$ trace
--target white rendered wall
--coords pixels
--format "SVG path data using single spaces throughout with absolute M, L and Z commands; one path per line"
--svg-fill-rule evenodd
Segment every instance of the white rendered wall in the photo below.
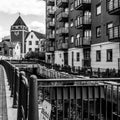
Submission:
M 120 55 L 120 50 L 119 43 L 117 42 L 105 42 L 107 43 L 97 44 L 91 45 L 91 67 L 96 68 L 113 68 L 118 69 L 118 58 L 120 57 L 119 53 Z M 107 55 L 106 50 L 108 49 L 112 49 L 113 51 L 113 57 L 112 62 L 107 62 Z M 101 61 L 100 62 L 96 62 L 96 50 L 101 50 Z
M 83 53 L 83 49 L 81 48 L 72 48 L 68 50 L 68 65 L 72 66 L 72 52 L 74 52 L 74 60 L 73 58 L 74 62 L 74 64 L 73 62 L 74 66 L 75 66 L 79 67 L 77 66 L 82 67 Z M 81 53 L 80 54 L 80 59 L 81 60 L 77 61 L 77 52 Z

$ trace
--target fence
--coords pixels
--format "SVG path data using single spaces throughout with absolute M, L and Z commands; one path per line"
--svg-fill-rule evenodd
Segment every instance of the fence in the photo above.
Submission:
M 8 77 L 8 81 L 10 86 L 11 92 L 11 97 L 12 95 L 14 99 L 13 102 L 13 108 L 15 105 L 18 109 L 18 120 L 36 120 L 40 119 L 38 114 L 39 108 L 38 106 L 42 106 L 43 102 L 46 101 L 51 105 L 51 108 L 50 113 L 51 111 L 50 119 L 53 120 L 119 120 L 120 118 L 120 79 L 118 78 L 101 78 L 79 79 L 74 79 L 76 78 L 68 79 L 63 78 L 61 79 L 37 79 L 37 77 L 33 75 L 28 78 L 26 78 L 25 72 L 21 72 L 8 62 L 4 61 L 0 61 L 0 62 L 4 67 L 6 71 Z M 43 108 L 40 110 L 42 111 L 40 115 L 44 113 L 44 117 L 48 117 L 49 119 L 49 115 L 45 112 Z

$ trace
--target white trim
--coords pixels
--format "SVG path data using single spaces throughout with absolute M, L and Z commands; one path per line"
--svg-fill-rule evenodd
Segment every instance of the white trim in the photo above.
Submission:
M 91 44 L 91 47 L 102 45 L 111 44 L 118 44 L 120 42 L 101 42 L 103 43 Z

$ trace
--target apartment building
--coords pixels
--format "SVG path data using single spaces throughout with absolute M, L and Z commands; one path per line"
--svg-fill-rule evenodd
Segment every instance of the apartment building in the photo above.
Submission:
M 50 52 L 46 54 L 52 54 L 50 55 L 54 57 L 53 58 L 54 63 L 62 65 L 66 65 L 84 67 L 82 66 L 86 67 L 90 66 L 90 51 L 91 31 L 91 0 L 79 1 L 81 0 L 47 0 L 46 5 L 46 14 L 47 12 L 46 21 L 47 40 L 49 41 L 48 43 L 50 47 L 48 47 L 49 50 L 46 52 Z M 50 10 L 55 10 L 54 13 L 55 14 L 50 14 Z M 53 22 L 54 20 L 54 28 L 52 25 L 50 28 L 50 23 Z M 53 57 L 51 57 L 49 56 L 49 59 Z M 50 49 L 52 47 L 54 49 Z M 50 35 L 49 33 L 50 31 Z M 51 38 L 52 36 L 52 40 Z
M 46 0 L 46 40 L 47 38 L 46 43 L 46 62 L 50 63 L 54 63 L 54 58 L 55 44 L 55 17 L 56 5 L 56 1 L 54 0 Z
M 92 18 L 92 35 L 91 52 L 91 67 L 94 68 L 112 68 L 119 69 L 120 67 L 120 0 L 92 0 L 91 8 Z
M 120 1 L 118 0 L 47 0 L 46 6 L 47 18 L 46 16 L 47 32 L 48 35 L 49 31 L 48 33 L 49 30 L 51 34 L 47 36 L 47 41 L 49 41 L 49 54 L 51 54 L 53 59 L 54 63 L 79 67 L 106 68 L 104 69 L 111 68 L 120 69 L 120 41 L 119 43 L 120 36 L 120 15 L 119 17 L 120 11 Z M 49 11 L 48 7 L 52 9 L 52 11 L 55 7 L 54 14 L 49 14 L 50 9 Z M 52 22 L 54 21 L 54 27 L 48 25 Z M 50 47 L 52 47 L 51 51 Z M 49 22 L 47 21 L 52 20 Z

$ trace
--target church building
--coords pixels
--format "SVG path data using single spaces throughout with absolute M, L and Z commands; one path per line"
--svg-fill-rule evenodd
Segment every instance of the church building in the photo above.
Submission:
M 24 56 L 26 52 L 25 49 L 26 51 L 25 45 L 26 47 L 25 43 L 26 45 L 25 40 L 28 33 L 28 28 L 25 23 L 21 17 L 22 16 L 19 16 L 13 25 L 12 25 L 10 30 L 11 42 L 18 43 L 20 44 L 21 48 L 21 53 L 20 51 L 21 55 L 20 54 L 21 58 L 24 58 Z

